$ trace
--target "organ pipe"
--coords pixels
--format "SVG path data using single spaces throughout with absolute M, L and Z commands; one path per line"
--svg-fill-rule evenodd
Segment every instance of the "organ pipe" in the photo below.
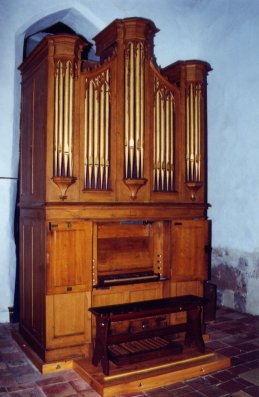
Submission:
M 85 189 L 102 190 L 107 190 L 109 186 L 109 129 L 110 101 L 109 97 L 110 93 L 109 89 L 110 79 L 110 71 L 108 69 L 93 77 L 86 78 L 85 101 L 85 107 L 84 144 Z
M 124 126 L 125 130 L 125 149 L 124 153 L 125 157 L 125 167 L 124 174 L 126 179 L 131 178 L 139 179 L 143 178 L 144 172 L 144 121 L 144 50 L 142 42 L 136 43 L 130 42 L 125 52 L 125 122 Z
M 190 82 L 186 90 L 186 176 L 187 182 L 200 182 L 201 174 L 201 117 L 202 95 L 202 83 L 196 83 Z
M 59 60 L 56 65 L 55 80 L 55 86 L 54 90 L 55 94 L 54 107 L 54 157 L 53 161 L 54 167 L 54 176 L 72 177 L 72 168 L 73 161 L 72 156 L 73 126 L 73 78 L 74 80 L 73 69 L 71 61 L 63 61 Z
M 173 174 L 174 166 L 174 137 L 175 133 L 174 128 L 174 123 L 175 105 L 173 92 L 160 82 L 156 76 L 154 79 L 154 138 L 153 179 L 153 189 L 156 191 L 169 192 L 174 190 L 174 178 Z

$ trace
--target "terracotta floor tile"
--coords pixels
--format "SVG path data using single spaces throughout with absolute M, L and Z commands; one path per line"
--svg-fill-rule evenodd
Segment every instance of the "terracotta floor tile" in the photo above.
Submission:
M 143 397 L 147 395 L 142 392 L 136 393 L 128 393 L 126 392 L 121 394 L 116 395 L 116 397 Z M 88 396 L 87 394 L 86 396 Z
M 47 377 L 36 381 L 36 384 L 41 387 L 47 386 L 48 385 L 52 385 L 58 383 L 63 383 L 67 380 L 62 376 L 56 374 L 54 375 L 48 375 Z
M 206 347 L 213 350 L 216 350 L 228 347 L 228 344 L 224 342 L 216 340 L 214 341 L 210 341 L 206 343 Z
M 34 387 L 35 388 L 31 388 L 24 390 L 20 390 L 16 392 L 11 393 L 10 396 L 11 397 L 45 397 L 44 393 L 38 388 Z
M 257 386 L 259 386 L 259 368 L 255 368 L 257 369 L 254 369 L 244 372 L 240 374 L 239 375 L 240 378 L 244 379 L 249 382 L 255 384 Z
M 249 367 L 245 365 L 235 365 L 237 366 L 233 366 L 230 368 L 229 369 L 230 372 L 236 375 L 238 375 L 249 370 Z
M 219 381 L 222 382 L 227 381 L 233 379 L 234 376 L 235 378 L 235 376 L 232 372 L 227 370 L 223 370 L 223 371 L 216 372 L 213 376 Z
M 259 351 L 258 349 L 254 351 L 241 354 L 239 356 L 240 359 L 246 362 L 253 361 L 259 359 Z
M 259 360 L 254 360 L 250 362 L 249 362 L 246 364 L 248 368 L 252 369 L 255 368 L 259 368 Z
M 242 335 L 237 334 L 235 335 L 230 335 L 224 338 L 223 340 L 225 344 L 232 346 L 234 346 L 241 343 L 244 343 L 244 338 L 243 340 Z
M 174 393 L 175 396 L 177 396 L 176 392 L 181 389 L 177 389 L 173 392 L 167 389 L 162 387 L 160 388 L 159 388 L 151 390 L 145 392 L 146 395 L 150 397 L 171 397 L 174 395 L 171 393 Z
M 64 383 L 58 383 L 50 385 L 44 386 L 42 388 L 43 391 L 47 397 L 71 397 L 77 394 L 75 390 L 70 383 L 66 382 L 62 382 Z
M 83 391 L 77 394 L 77 396 L 82 397 L 100 397 L 100 396 L 96 391 L 92 390 L 85 390 L 87 391 Z
M 258 349 L 258 345 L 254 344 L 250 342 L 246 342 L 236 345 L 236 348 L 238 348 L 245 352 L 253 351 Z
M 254 397 L 258 397 L 259 395 L 259 387 L 257 386 L 250 386 L 252 387 L 248 387 L 244 390 L 251 396 Z
M 215 385 L 219 383 L 218 379 L 213 375 L 215 374 L 210 374 L 212 375 L 207 375 L 205 378 L 205 379 L 207 383 L 207 385 Z
M 234 347 L 228 347 L 226 348 L 225 348 L 217 350 L 217 352 L 225 356 L 230 357 L 236 356 L 241 355 L 239 354 L 243 352 L 239 349 Z
M 8 392 L 16 392 L 22 390 L 31 389 L 37 386 L 36 385 L 34 382 L 30 382 L 32 383 L 28 383 L 21 385 L 18 384 L 14 386 L 9 386 L 6 388 Z
M 251 397 L 251 395 L 247 393 L 246 392 L 241 390 L 241 391 L 236 392 L 231 394 L 232 397 Z
M 171 384 L 170 384 L 164 387 L 167 389 L 172 391 L 180 388 L 184 386 L 186 384 L 183 382 L 179 382 Z
M 80 379 L 71 380 L 70 383 L 72 386 L 76 391 L 76 392 L 87 391 L 91 390 L 91 388 L 83 379 L 79 378 Z
M 224 390 L 218 387 L 219 386 L 212 385 L 214 386 L 208 386 L 201 391 L 205 396 L 210 397 L 222 397 L 227 395 L 228 393 Z
M 196 390 L 199 390 L 205 387 L 206 386 L 208 386 L 208 383 L 203 379 L 205 378 L 196 378 L 189 380 L 186 382 L 188 386 Z
M 220 388 L 224 390 L 229 393 L 237 392 L 238 391 L 242 390 L 242 389 L 244 385 L 240 382 L 237 380 L 231 379 L 233 380 L 226 381 L 228 382 L 223 382 L 220 386 Z

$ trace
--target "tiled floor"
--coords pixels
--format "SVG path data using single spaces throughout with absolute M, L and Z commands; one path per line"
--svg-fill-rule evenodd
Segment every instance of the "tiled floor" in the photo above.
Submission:
M 228 309 L 221 308 L 217 312 L 217 321 L 206 326 L 210 339 L 207 345 L 214 350 L 232 358 L 232 366 L 225 370 L 216 372 L 212 374 L 168 386 L 147 391 L 141 396 L 158 397 L 218 397 L 225 396 L 248 397 L 259 397 L 259 316 L 252 316 L 235 312 Z M 72 370 L 46 376 L 41 375 L 31 363 L 13 340 L 10 333 L 12 325 L 6 324 L 0 324 L 0 397 L 73 397 L 77 396 L 86 397 L 99 397 L 97 393 Z

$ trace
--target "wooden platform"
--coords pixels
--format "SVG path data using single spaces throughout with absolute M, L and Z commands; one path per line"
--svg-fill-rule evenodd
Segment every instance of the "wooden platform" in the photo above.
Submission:
M 155 359 L 143 362 L 126 365 L 119 367 L 111 363 L 110 368 L 110 376 L 104 376 L 101 366 L 96 367 L 92 365 L 89 359 L 75 360 L 73 366 L 83 379 L 90 384 L 92 388 L 96 390 L 102 397 L 112 397 L 119 394 L 128 393 L 134 393 L 171 384 L 198 376 L 203 376 L 209 373 L 224 369 L 230 366 L 230 359 L 216 353 L 206 350 L 204 355 L 199 353 L 194 349 L 185 348 L 183 353 L 174 357 L 167 357 L 163 358 L 159 357 Z
M 117 366 L 111 362 L 110 367 L 110 376 L 105 376 L 100 365 L 96 367 L 91 364 L 91 360 L 87 359 L 67 360 L 50 363 L 43 362 L 25 341 L 19 333 L 15 331 L 11 333 L 14 339 L 20 346 L 27 356 L 42 374 L 48 374 L 65 370 L 73 369 L 103 397 L 112 397 L 118 394 L 126 393 L 134 393 L 171 384 L 189 379 L 227 368 L 231 365 L 230 358 L 215 353 L 206 349 L 205 354 L 199 354 L 195 348 L 189 348 L 185 347 L 183 353 L 177 355 L 157 358 L 139 363 L 135 363 L 121 366 Z

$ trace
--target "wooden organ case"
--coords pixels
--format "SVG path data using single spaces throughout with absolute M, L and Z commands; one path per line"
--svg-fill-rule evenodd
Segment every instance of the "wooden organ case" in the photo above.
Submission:
M 179 61 L 161 69 L 157 66 L 153 52 L 153 39 L 157 29 L 152 21 L 141 18 L 127 18 L 113 22 L 95 37 L 97 61 L 84 59 L 90 45 L 77 36 L 64 34 L 46 36 L 20 66 L 22 77 L 20 221 L 20 333 L 45 363 L 90 356 L 95 335 L 95 323 L 88 309 L 93 307 L 193 294 L 203 297 L 203 282 L 207 280 L 210 249 L 210 224 L 207 217 L 206 77 L 211 68 L 208 63 L 201 61 Z M 181 322 L 184 312 L 170 317 L 175 322 Z

